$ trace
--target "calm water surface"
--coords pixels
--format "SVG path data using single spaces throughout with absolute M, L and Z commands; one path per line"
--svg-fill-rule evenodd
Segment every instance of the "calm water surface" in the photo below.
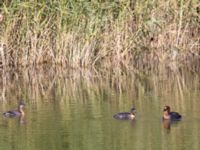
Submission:
M 155 75 L 143 77 L 131 77 L 109 78 L 105 77 L 97 78 L 87 74 L 86 75 L 79 73 L 75 75 L 68 76 L 68 73 L 58 74 L 54 73 L 34 72 L 29 72 L 10 76 L 2 82 L 6 81 L 6 86 L 2 87 L 2 93 L 1 112 L 17 107 L 17 99 L 24 98 L 26 103 L 26 116 L 22 118 L 9 119 L 2 116 L 0 120 L 0 149 L 5 150 L 48 150 L 52 149 L 79 150 L 157 150 L 189 150 L 200 150 L 200 107 L 200 88 L 198 75 L 160 75 Z M 184 119 L 180 122 L 169 125 L 163 124 L 161 118 L 163 106 L 167 104 L 171 106 L 173 110 L 180 112 Z M 120 121 L 113 119 L 113 115 L 118 112 L 125 111 L 129 111 L 132 106 L 137 107 L 137 116 L 135 121 Z M 35 75 L 30 78 L 30 73 Z

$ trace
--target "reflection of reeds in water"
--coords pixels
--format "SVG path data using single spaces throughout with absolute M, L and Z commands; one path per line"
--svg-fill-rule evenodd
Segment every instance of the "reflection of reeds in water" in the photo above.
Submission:
M 50 100 L 59 97 L 59 101 L 62 102 L 69 101 L 70 99 L 77 100 L 84 103 L 85 99 L 87 101 L 95 99 L 108 99 L 113 102 L 113 99 L 107 97 L 111 97 L 114 95 L 119 95 L 115 98 L 120 100 L 120 95 L 125 95 L 130 98 L 139 99 L 145 95 L 150 93 L 155 96 L 161 96 L 168 97 L 170 94 L 176 102 L 181 103 L 185 96 L 189 95 L 191 91 L 197 91 L 199 87 L 199 80 L 198 75 L 186 74 L 181 71 L 174 73 L 164 73 L 159 75 L 149 74 L 150 75 L 139 73 L 125 74 L 111 72 L 103 73 L 105 72 L 99 73 L 95 71 L 85 70 L 65 70 L 62 68 L 50 68 L 50 70 L 48 66 L 43 68 L 37 69 L 32 69 L 30 68 L 23 71 L 19 72 L 13 70 L 7 71 L 3 71 L 1 74 L 2 79 L 1 82 L 2 100 L 25 98 L 32 98 L 29 100 L 37 101 L 41 99 L 46 100 Z
M 43 103 L 47 104 L 51 103 L 60 108 L 49 107 L 49 113 L 53 112 L 58 109 L 56 112 L 61 114 L 55 114 L 45 115 L 45 118 L 38 118 L 32 114 L 26 117 L 34 117 L 37 121 L 37 127 L 27 123 L 27 136 L 31 139 L 36 140 L 32 143 L 40 142 L 36 139 L 44 138 L 44 135 L 49 135 L 49 130 L 39 130 L 44 128 L 48 122 L 48 127 L 52 125 L 62 129 L 62 132 L 52 131 L 54 135 L 46 137 L 50 143 L 55 143 L 54 136 L 57 136 L 59 140 L 64 140 L 59 136 L 64 136 L 66 144 L 70 147 L 76 146 L 77 142 L 87 147 L 94 147 L 99 144 L 104 143 L 115 149 L 116 144 L 122 149 L 127 145 L 143 149 L 164 149 L 169 146 L 172 149 L 177 149 L 182 146 L 177 145 L 177 139 L 188 140 L 184 134 L 189 135 L 178 128 L 174 131 L 175 126 L 172 126 L 172 131 L 176 133 L 174 137 L 169 137 L 163 131 L 162 124 L 157 117 L 148 119 L 142 116 L 134 126 L 132 135 L 126 133 L 129 127 L 129 122 L 119 128 L 113 122 L 109 123 L 106 121 L 92 119 L 87 120 L 81 119 L 71 121 L 58 122 L 64 118 L 71 119 L 74 116 L 73 111 L 77 111 L 70 104 L 76 103 L 80 105 L 89 103 L 92 104 L 91 110 L 84 110 L 79 108 L 78 113 L 83 117 L 85 113 L 91 113 L 95 116 L 96 113 L 101 114 L 103 110 L 99 104 L 103 101 L 108 101 L 112 106 L 116 106 L 121 108 L 130 108 L 134 103 L 138 109 L 147 112 L 151 118 L 155 112 L 161 112 L 157 116 L 161 117 L 162 111 L 162 106 L 166 104 L 172 105 L 177 111 L 182 112 L 192 104 L 193 109 L 199 109 L 197 98 L 199 98 L 199 78 L 198 74 L 185 73 L 180 71 L 175 72 L 160 72 L 156 74 L 132 73 L 124 74 L 120 72 L 99 72 L 87 70 L 69 70 L 56 67 L 47 67 L 43 68 L 28 68 L 20 72 L 13 70 L 2 72 L 1 88 L 3 92 L 1 97 L 4 102 L 13 101 L 15 104 L 17 99 L 23 98 L 31 103 L 35 103 L 39 107 L 44 107 Z M 199 126 L 194 124 L 190 131 L 193 135 L 191 141 L 198 144 Z M 184 124 L 178 124 L 181 129 L 187 129 L 190 125 L 186 123 Z M 98 139 L 86 145 L 84 143 L 89 139 Z M 120 135 L 120 138 L 117 139 L 107 135 Z M 30 134 L 33 129 L 42 132 Z M 152 110 L 152 105 L 156 105 L 155 110 Z M 70 129 L 73 134 L 68 133 Z M 106 136 L 101 134 L 106 132 Z M 62 116 L 63 118 L 56 118 Z M 31 138 L 35 136 L 38 138 Z M 193 99 L 187 99 L 188 97 Z M 140 141 L 146 141 L 143 143 Z

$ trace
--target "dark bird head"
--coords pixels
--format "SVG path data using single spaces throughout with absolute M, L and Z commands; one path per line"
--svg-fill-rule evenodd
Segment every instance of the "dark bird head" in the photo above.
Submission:
M 165 111 L 170 112 L 170 106 L 164 106 L 164 107 L 163 111 L 165 112 L 167 112 Z
M 136 108 L 133 108 L 129 111 L 133 114 L 137 113 L 136 112 Z
M 22 101 L 20 102 L 18 107 L 20 108 L 18 109 L 21 109 L 25 107 L 25 103 Z

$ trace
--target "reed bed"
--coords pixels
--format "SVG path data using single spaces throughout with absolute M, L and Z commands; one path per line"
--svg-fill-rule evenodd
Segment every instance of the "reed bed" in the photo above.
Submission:
M 177 1 L 173 0 L 143 0 L 139 1 L 125 0 L 112 1 L 98 0 L 76 0 L 78 1 L 70 0 L 66 1 L 62 0 L 40 1 L 24 1 L 4 0 L 0 5 L 0 65 L 4 68 L 18 68 L 28 66 L 37 66 L 43 64 L 59 65 L 72 68 L 95 68 L 107 70 L 113 69 L 122 71 L 127 70 L 152 70 L 160 68 L 162 66 L 175 70 L 181 67 L 185 67 L 193 71 L 199 70 L 200 62 L 200 6 L 198 0 L 192 0 L 188 1 L 182 0 Z

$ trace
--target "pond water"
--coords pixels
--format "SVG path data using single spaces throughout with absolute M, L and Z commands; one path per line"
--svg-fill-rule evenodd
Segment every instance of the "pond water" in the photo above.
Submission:
M 92 73 L 89 71 L 66 71 L 51 69 L 46 69 L 32 70 L 33 69 L 21 72 L 12 71 L 6 72 L 2 75 L 1 88 L 1 96 L 0 111 L 3 112 L 17 106 L 18 100 L 23 99 L 26 104 L 25 110 L 26 114 L 24 118 L 6 118 L 2 116 L 0 120 L 0 149 L 11 150 L 47 150 L 51 149 L 80 150 L 144 150 L 169 150 L 167 149 L 186 150 L 190 149 L 195 150 L 200 150 L 200 107 L 200 88 L 199 75 L 180 72 L 176 73 L 143 74 L 137 75 L 133 74 L 125 75 L 120 75 L 111 73 L 103 74 Z M 163 105 L 170 105 L 172 110 L 180 112 L 183 117 L 182 121 L 172 124 L 164 124 L 161 120 Z M 113 115 L 118 112 L 128 111 L 134 106 L 137 110 L 137 115 L 135 121 L 121 121 L 113 119 Z

